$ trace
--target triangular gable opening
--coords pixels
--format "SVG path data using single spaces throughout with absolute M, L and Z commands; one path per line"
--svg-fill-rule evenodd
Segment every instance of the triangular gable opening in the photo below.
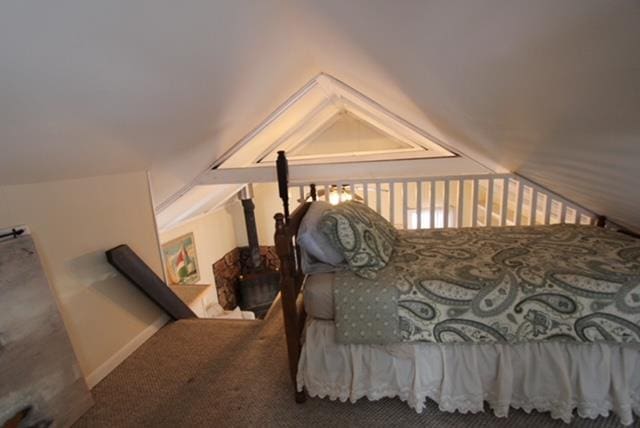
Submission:
M 322 164 L 349 161 L 365 161 L 453 157 L 458 156 L 447 148 L 445 144 L 417 127 L 396 115 L 360 92 L 327 74 L 320 74 L 301 89 L 275 111 L 262 123 L 240 141 L 215 164 L 212 168 L 239 168 L 273 164 L 280 149 L 287 152 L 291 163 L 313 163 Z
M 276 147 L 272 147 L 268 153 L 256 162 L 261 164 L 275 162 L 278 150 L 286 150 L 290 163 L 330 163 L 359 160 L 364 161 L 404 159 L 455 156 L 431 141 L 427 140 L 416 142 L 390 129 L 383 129 L 345 109 L 339 111 L 323 123 L 319 124 L 309 135 L 298 141 L 285 141 Z
M 292 177 L 296 177 L 300 171 L 295 168 L 301 167 L 315 180 L 334 178 L 348 171 L 349 177 L 354 179 L 375 173 L 379 177 L 399 177 L 474 174 L 489 173 L 488 168 L 461 153 L 455 153 L 447 144 L 399 116 L 371 98 L 332 76 L 321 73 L 302 87 L 189 184 L 157 207 L 157 220 L 161 230 L 166 230 L 196 216 L 221 206 L 246 183 L 274 182 L 275 178 L 275 161 L 279 150 L 285 151 L 292 166 Z

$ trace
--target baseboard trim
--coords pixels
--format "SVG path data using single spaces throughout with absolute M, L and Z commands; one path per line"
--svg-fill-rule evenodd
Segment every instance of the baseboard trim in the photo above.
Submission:
M 129 356 L 140 346 L 169 321 L 169 316 L 163 313 L 159 318 L 146 328 L 123 347 L 119 350 L 106 361 L 86 377 L 86 382 L 89 388 L 91 389 L 103 379 Z

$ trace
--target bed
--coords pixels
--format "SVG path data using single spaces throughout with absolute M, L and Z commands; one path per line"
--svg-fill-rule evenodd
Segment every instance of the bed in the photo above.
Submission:
M 424 410 L 426 397 L 435 401 L 443 411 L 478 412 L 488 403 L 496 416 L 508 416 L 509 407 L 550 412 L 551 416 L 569 423 L 577 409 L 578 416 L 592 418 L 614 411 L 625 426 L 633 423 L 633 413 L 640 414 L 640 240 L 594 226 L 567 226 L 480 228 L 399 232 L 390 263 L 370 279 L 343 270 L 304 275 L 304 255 L 296 241 L 301 225 L 312 204 L 306 201 L 289 214 L 286 158 L 282 152 L 278 160 L 278 180 L 285 213 L 276 215 L 275 246 L 281 261 L 281 293 L 290 370 L 297 402 L 304 402 L 306 395 L 353 401 L 364 398 L 398 397 L 420 413 Z

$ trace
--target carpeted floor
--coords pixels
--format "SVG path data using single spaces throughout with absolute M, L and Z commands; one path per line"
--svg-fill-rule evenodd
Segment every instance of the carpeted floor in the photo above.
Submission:
M 288 377 L 282 321 L 279 306 L 263 321 L 200 320 L 180 321 L 165 326 L 92 390 L 96 405 L 78 421 L 75 427 L 297 427 L 379 427 L 528 427 L 569 426 L 544 414 L 512 410 L 506 419 L 495 418 L 490 411 L 479 414 L 440 413 L 435 403 L 429 402 L 424 414 L 418 414 L 398 399 L 386 399 L 374 402 L 363 400 L 353 404 L 313 398 L 300 406 L 293 401 L 292 386 Z M 575 419 L 570 426 L 591 427 L 619 427 L 617 416 L 593 420 Z

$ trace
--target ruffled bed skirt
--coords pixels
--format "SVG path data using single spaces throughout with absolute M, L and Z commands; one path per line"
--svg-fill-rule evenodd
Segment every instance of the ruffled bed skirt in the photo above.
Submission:
M 575 409 L 580 417 L 593 418 L 615 412 L 623 425 L 633 424 L 633 412 L 640 416 L 640 349 L 607 344 L 578 344 L 554 342 L 510 345 L 492 344 L 438 344 L 406 343 L 389 346 L 343 345 L 335 343 L 335 328 L 332 321 L 311 320 L 307 326 L 297 379 L 298 389 L 306 388 L 309 395 L 354 402 L 363 397 L 374 400 L 386 397 L 399 397 L 420 414 L 424 409 L 427 397 L 438 403 L 441 411 L 483 412 L 483 402 L 487 401 L 497 417 L 506 417 L 510 407 L 551 413 L 551 417 L 570 423 Z

